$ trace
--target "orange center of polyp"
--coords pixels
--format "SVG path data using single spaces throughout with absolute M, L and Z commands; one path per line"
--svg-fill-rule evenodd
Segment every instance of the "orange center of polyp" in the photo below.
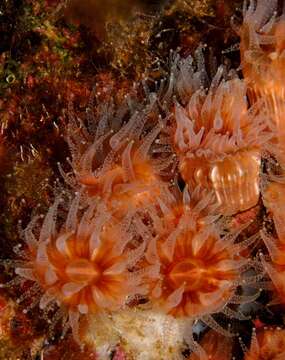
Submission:
M 66 273 L 70 280 L 74 282 L 88 282 L 88 283 L 96 281 L 99 278 L 100 274 L 99 268 L 96 265 L 85 259 L 79 259 L 72 261 L 66 268 Z
M 204 275 L 205 277 L 205 270 L 201 262 L 193 259 L 186 259 L 174 265 L 170 272 L 168 276 L 169 276 L 170 281 L 175 288 L 179 288 L 180 286 L 184 285 L 184 291 L 192 291 L 197 289 L 201 287 L 201 280 Z

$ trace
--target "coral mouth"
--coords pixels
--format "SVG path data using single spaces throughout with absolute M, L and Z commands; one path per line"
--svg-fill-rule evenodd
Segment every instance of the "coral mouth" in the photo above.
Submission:
M 192 291 L 199 288 L 201 285 L 201 278 L 203 278 L 205 271 L 203 264 L 200 262 L 193 259 L 186 259 L 174 265 L 170 272 L 168 276 L 171 283 L 173 283 L 174 287 L 177 288 L 184 285 L 184 291 Z
M 86 282 L 90 283 L 91 282 L 95 282 L 99 279 L 100 275 L 100 273 L 99 269 L 96 265 L 85 259 L 77 259 L 68 265 L 66 269 L 66 273 L 70 280 L 76 282 Z

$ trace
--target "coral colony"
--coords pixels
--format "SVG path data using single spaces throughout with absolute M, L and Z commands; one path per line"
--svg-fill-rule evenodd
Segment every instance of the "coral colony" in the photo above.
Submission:
M 285 304 L 285 230 L 284 226 L 285 156 L 285 16 L 275 0 L 251 0 L 244 3 L 242 24 L 234 25 L 240 37 L 241 68 L 233 70 L 221 65 L 211 77 L 206 70 L 202 45 L 197 50 L 195 56 L 184 57 L 176 52 L 171 53 L 169 76 L 154 87 L 146 80 L 138 86 L 117 107 L 111 100 L 103 106 L 95 106 L 96 87 L 91 96 L 86 118 L 78 117 L 70 102 L 68 124 L 65 135 L 71 154 L 68 164 L 58 164 L 66 187 L 57 191 L 54 202 L 45 216 L 34 216 L 24 231 L 24 244 L 14 264 L 18 282 L 34 284 L 18 299 L 26 314 L 37 305 L 50 321 L 50 333 L 60 332 L 62 339 L 70 332 L 80 347 L 92 346 L 99 359 L 108 359 L 117 351 L 115 359 L 202 359 L 229 360 L 235 357 L 249 360 L 266 359 L 285 359 L 285 332 L 277 327 L 253 329 L 251 344 L 245 346 L 240 339 L 240 350 L 233 346 L 239 335 L 234 328 L 234 322 L 248 319 L 249 309 L 257 305 L 263 290 L 271 290 L 273 303 Z M 264 221 L 261 231 L 248 231 L 252 224 L 251 210 L 262 201 L 272 221 L 269 227 Z M 144 101 L 138 101 L 140 89 L 144 87 Z

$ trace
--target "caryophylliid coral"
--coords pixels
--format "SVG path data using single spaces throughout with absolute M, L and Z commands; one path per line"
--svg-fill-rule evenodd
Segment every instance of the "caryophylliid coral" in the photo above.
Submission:
M 53 203 L 43 216 L 36 209 L 24 231 L 22 245 L 15 248 L 16 260 L 4 261 L 3 266 L 14 269 L 13 279 L 2 284 L 7 290 L 18 284 L 22 292 L 16 301 L 26 316 L 38 307 L 41 318 L 48 323 L 47 343 L 72 336 L 82 352 L 91 348 L 99 359 L 157 360 L 162 359 L 284 359 L 284 339 L 283 320 L 269 328 L 263 327 L 256 332 L 252 328 L 260 322 L 260 314 L 277 305 L 281 310 L 285 303 L 285 229 L 283 225 L 285 189 L 285 107 L 284 78 L 285 9 L 275 0 L 244 1 L 243 19 L 233 25 L 240 39 L 240 67 L 234 68 L 225 61 L 221 66 L 208 65 L 209 50 L 201 44 L 193 56 L 179 49 L 170 53 L 169 61 L 157 68 L 166 76 L 158 81 L 152 78 L 152 70 L 146 71 L 149 75 L 129 89 L 125 97 L 112 95 L 102 101 L 102 94 L 95 83 L 84 117 L 70 100 L 68 110 L 68 122 L 63 136 L 68 146 L 69 157 L 57 165 L 62 178 L 57 183 Z

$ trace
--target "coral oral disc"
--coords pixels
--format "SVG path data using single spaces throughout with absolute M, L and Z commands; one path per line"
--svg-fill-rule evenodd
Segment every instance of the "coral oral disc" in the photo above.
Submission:
M 96 281 L 100 276 L 100 271 L 97 265 L 85 259 L 77 259 L 73 261 L 66 267 L 66 273 L 70 279 L 71 281 L 78 282 L 96 282 Z
M 196 289 L 200 287 L 201 282 L 201 278 L 203 278 L 205 271 L 201 261 L 192 259 L 186 259 L 175 264 L 168 275 L 170 282 L 172 282 L 175 289 L 183 285 L 185 291 L 191 291 Z

